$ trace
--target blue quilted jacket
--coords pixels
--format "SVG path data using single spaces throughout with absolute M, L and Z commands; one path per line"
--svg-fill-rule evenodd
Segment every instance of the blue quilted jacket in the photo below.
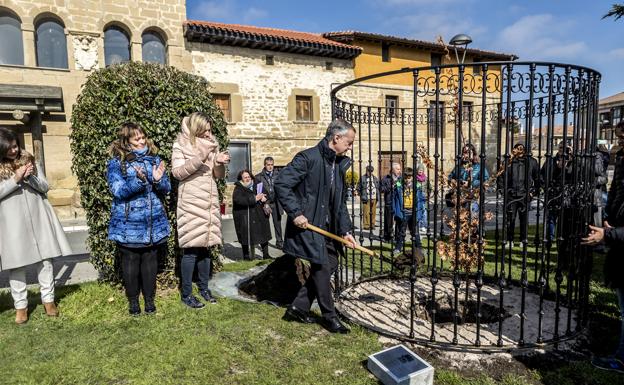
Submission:
M 116 157 L 108 161 L 107 174 L 108 184 L 113 197 L 109 227 L 108 238 L 121 244 L 135 246 L 147 246 L 159 243 L 166 240 L 170 233 L 170 228 L 165 209 L 159 196 L 163 197 L 170 192 L 171 187 L 168 175 L 164 174 L 158 183 L 153 182 L 152 169 L 153 165 L 158 166 L 161 161 L 160 157 L 151 155 L 137 156 L 132 153 L 122 161 Z M 147 181 L 143 182 L 138 178 L 135 166 L 141 168 L 146 176 Z

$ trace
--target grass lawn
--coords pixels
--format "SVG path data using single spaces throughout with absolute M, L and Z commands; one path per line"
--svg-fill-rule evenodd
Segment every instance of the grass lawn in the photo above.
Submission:
M 161 292 L 157 298 L 158 314 L 151 316 L 131 317 L 127 315 L 125 296 L 119 289 L 96 283 L 57 288 L 57 294 L 61 315 L 58 319 L 46 318 L 36 292 L 30 293 L 31 319 L 24 327 L 15 325 L 10 294 L 4 290 L 0 295 L 0 373 L 0 384 L 15 384 L 379 384 L 365 368 L 366 356 L 383 348 L 377 335 L 354 325 L 350 335 L 332 335 L 316 325 L 304 325 L 282 321 L 283 309 L 268 305 L 220 299 L 218 304 L 196 311 L 184 308 L 176 291 Z M 483 370 L 456 370 L 447 362 L 430 351 L 426 357 L 436 368 L 436 384 L 450 385 L 487 384 L 551 384 L 624 384 L 624 376 L 593 369 L 586 359 L 575 361 L 539 358 L 525 361 L 517 360 Z M 594 282 L 592 298 L 593 307 L 589 349 L 598 354 L 608 354 L 615 346 L 619 326 L 615 295 L 600 285 Z M 247 261 L 225 265 L 228 271 L 245 270 L 255 265 L 265 263 L 261 261 Z

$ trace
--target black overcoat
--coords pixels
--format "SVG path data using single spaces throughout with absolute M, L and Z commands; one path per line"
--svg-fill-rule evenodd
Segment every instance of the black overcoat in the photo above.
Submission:
M 350 232 L 352 227 L 346 204 L 347 193 L 344 185 L 345 173 L 352 163 L 347 156 L 339 156 L 329 147 L 327 139 L 323 139 L 316 146 L 298 153 L 293 159 L 280 173 L 275 181 L 275 191 L 278 199 L 288 216 L 285 234 L 283 251 L 287 254 L 308 260 L 313 263 L 320 264 L 328 263 L 327 250 L 325 244 L 325 237 L 310 230 L 301 229 L 293 224 L 293 219 L 302 214 L 307 218 L 309 223 L 342 236 Z M 335 194 L 330 198 L 330 188 L 332 167 L 334 171 L 335 185 Z M 342 251 L 341 244 L 336 244 L 337 250 Z M 327 225 L 327 217 L 330 223 Z
M 604 271 L 607 285 L 614 288 L 624 288 L 624 151 L 620 150 L 617 155 L 616 160 L 614 175 L 609 192 L 606 210 L 607 220 L 612 229 L 605 230 L 605 241 L 609 249 L 605 262 Z
M 255 197 L 257 185 L 254 182 L 253 191 L 245 187 L 238 181 L 235 185 L 233 193 L 233 216 L 236 232 L 239 242 L 243 245 L 252 245 L 261 244 L 269 241 L 271 236 L 268 217 L 264 213 L 261 203 L 257 202 Z

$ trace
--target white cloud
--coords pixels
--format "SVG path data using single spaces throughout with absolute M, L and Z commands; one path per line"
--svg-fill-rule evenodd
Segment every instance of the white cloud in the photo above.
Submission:
M 391 19 L 385 24 L 386 30 L 391 29 L 396 30 L 397 27 L 403 30 L 407 35 L 406 37 L 429 41 L 436 41 L 438 36 L 442 36 L 447 44 L 451 37 L 459 33 L 465 33 L 472 37 L 474 42 L 478 41 L 480 36 L 484 35 L 487 30 L 486 26 L 474 24 L 469 18 L 461 15 L 446 12 L 444 13 L 417 13 Z M 387 32 L 391 35 L 397 33 Z
M 624 59 L 624 48 L 618 48 L 610 51 L 609 50 L 609 55 L 614 57 L 618 59 Z
M 538 14 L 523 17 L 501 31 L 495 45 L 501 50 L 519 55 L 521 60 L 566 60 L 576 58 L 589 49 L 584 41 L 571 41 L 565 37 L 575 27 L 574 22 L 556 18 L 550 14 Z
M 265 10 L 253 7 L 251 7 L 245 11 L 243 15 L 243 19 L 246 23 L 260 19 L 266 18 L 268 16 L 268 12 Z
M 204 0 L 199 2 L 193 7 L 189 13 L 195 19 L 210 21 L 228 19 L 234 15 L 235 5 L 232 0 Z

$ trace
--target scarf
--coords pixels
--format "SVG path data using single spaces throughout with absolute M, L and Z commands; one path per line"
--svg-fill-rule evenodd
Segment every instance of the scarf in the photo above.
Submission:
M 138 156 L 138 157 L 143 156 L 147 154 L 149 150 L 149 148 L 146 144 L 142 149 L 138 150 L 132 150 L 133 153 Z
M 418 174 L 416 176 L 416 180 L 419 182 L 425 182 L 427 178 L 426 179 L 426 174 L 423 173 L 422 175 Z

